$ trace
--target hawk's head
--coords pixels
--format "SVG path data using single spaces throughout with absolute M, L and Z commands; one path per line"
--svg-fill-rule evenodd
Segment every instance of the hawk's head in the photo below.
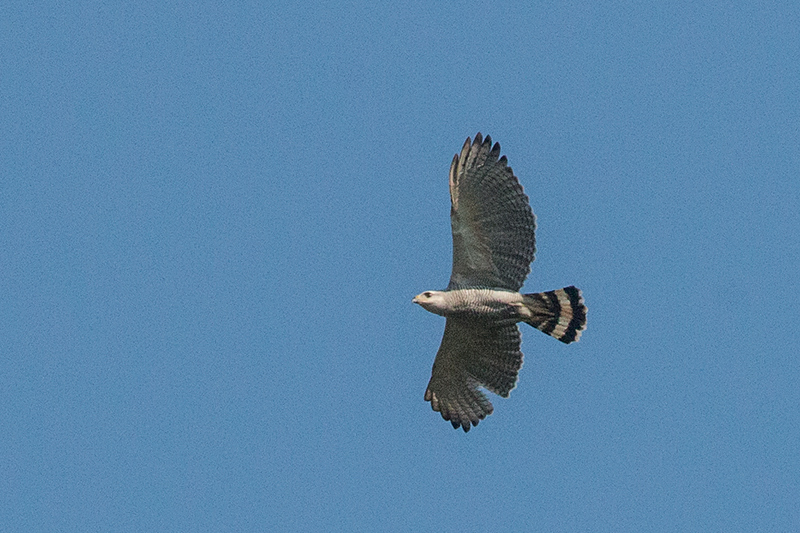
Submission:
M 433 313 L 444 316 L 446 309 L 445 293 L 442 291 L 425 291 L 412 299 L 412 303 L 418 304 L 427 310 Z

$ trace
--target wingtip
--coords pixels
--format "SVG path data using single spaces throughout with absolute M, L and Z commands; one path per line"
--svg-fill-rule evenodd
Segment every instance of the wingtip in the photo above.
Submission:
M 468 136 L 462 146 L 461 154 L 463 155 L 464 152 L 467 151 L 472 144 L 472 139 Z M 460 156 L 456 153 L 456 157 Z
M 490 157 L 496 160 L 500 158 L 501 146 L 497 141 L 493 143 L 491 135 L 488 134 L 484 137 L 479 131 L 475 136 L 474 142 L 470 144 L 470 138 L 468 137 L 465 145 L 476 146 L 488 151 Z M 507 161 L 504 155 L 501 159 L 505 165 Z

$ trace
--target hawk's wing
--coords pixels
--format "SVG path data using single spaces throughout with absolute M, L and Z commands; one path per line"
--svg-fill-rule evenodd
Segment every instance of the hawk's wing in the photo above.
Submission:
M 441 413 L 443 418 L 450 421 L 454 428 L 462 427 L 465 432 L 494 411 L 492 404 L 477 387 L 481 386 L 503 397 L 507 397 L 516 384 L 519 370 L 522 366 L 523 356 L 520 350 L 520 334 L 516 325 L 490 327 L 485 322 L 456 318 L 447 318 L 443 339 L 433 365 L 432 376 L 425 393 L 425 400 L 431 402 L 432 409 Z
M 492 143 L 490 135 L 484 139 L 478 132 L 473 143 L 467 138 L 460 154 L 454 157 L 450 170 L 451 220 L 453 240 L 453 267 L 448 289 L 475 287 L 503 288 L 516 291 L 523 285 L 535 253 L 535 218 L 520 184 L 507 164 L 506 156 L 499 158 L 500 146 Z

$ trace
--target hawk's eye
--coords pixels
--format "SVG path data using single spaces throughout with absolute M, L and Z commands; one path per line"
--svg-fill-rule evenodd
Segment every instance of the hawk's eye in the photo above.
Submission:
M 426 298 L 430 298 L 431 296 L 431 292 L 425 292 L 424 295 Z

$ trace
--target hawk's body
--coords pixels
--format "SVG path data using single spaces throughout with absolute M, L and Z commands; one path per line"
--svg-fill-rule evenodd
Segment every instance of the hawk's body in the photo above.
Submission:
M 520 350 L 520 334 L 516 323 L 523 321 L 566 343 L 578 340 L 586 322 L 586 311 L 580 291 L 572 286 L 550 292 L 524 295 L 518 292 L 529 272 L 535 251 L 535 219 L 523 190 L 507 163 L 505 156 L 499 158 L 500 144 L 493 145 L 489 136 L 483 141 L 480 132 L 472 144 L 468 137 L 460 154 L 454 157 L 450 171 L 451 219 L 453 239 L 453 267 L 449 285 L 445 291 L 425 291 L 413 300 L 426 309 L 447 318 L 444 335 L 433 366 L 432 376 L 425 394 L 425 400 L 456 428 L 462 427 L 466 432 L 493 411 L 493 405 L 477 387 L 483 387 L 504 397 L 515 387 L 523 356 Z

